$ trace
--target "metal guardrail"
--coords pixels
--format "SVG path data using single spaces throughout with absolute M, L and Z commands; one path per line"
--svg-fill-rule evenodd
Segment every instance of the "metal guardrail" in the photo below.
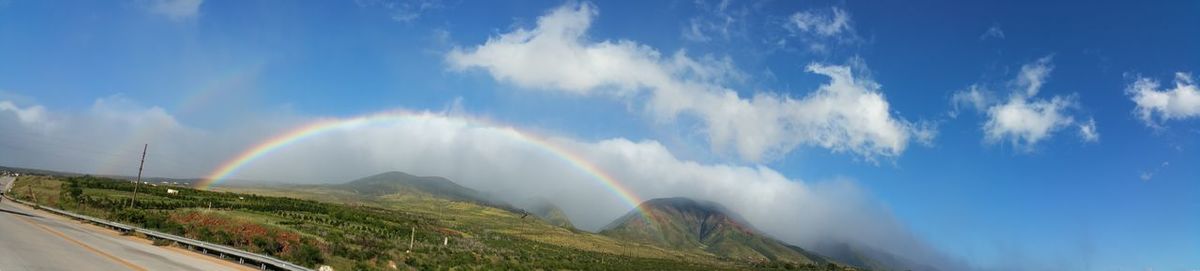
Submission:
M 206 254 L 215 255 L 220 258 L 234 260 L 242 264 L 258 266 L 262 269 L 266 270 L 270 267 L 281 270 L 313 270 L 305 267 L 271 257 L 252 253 L 226 246 L 187 238 L 151 230 L 137 229 L 137 231 L 149 237 L 159 239 L 171 241 L 189 248 L 193 250 L 198 250 Z
M 57 214 L 107 227 L 125 233 L 138 232 L 149 238 L 167 240 L 194 251 L 198 251 L 210 256 L 213 256 L 246 265 L 254 266 L 264 270 L 312 271 L 312 269 L 298 265 L 272 257 L 253 253 L 230 247 L 192 239 L 171 234 L 130 226 L 85 215 L 81 215 L 58 209 L 34 204 L 5 195 L 4 197 L 22 204 L 32 206 Z
M 92 217 L 91 216 L 81 215 L 58 209 L 44 206 L 40 206 L 39 208 L 57 214 L 93 223 L 125 233 L 134 232 L 136 228 L 131 226 Z

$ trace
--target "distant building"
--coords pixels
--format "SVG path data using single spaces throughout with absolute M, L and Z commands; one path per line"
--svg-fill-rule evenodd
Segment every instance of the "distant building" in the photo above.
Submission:
M 174 195 L 179 193 L 179 190 L 171 189 L 167 188 L 169 189 L 166 189 L 167 193 L 170 194 Z

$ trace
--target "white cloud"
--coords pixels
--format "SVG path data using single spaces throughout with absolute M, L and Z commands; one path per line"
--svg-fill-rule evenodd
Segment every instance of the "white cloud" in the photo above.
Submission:
M 1073 125 L 1077 125 L 1083 142 L 1098 142 L 1099 136 L 1094 119 L 1089 117 L 1089 122 L 1077 123 L 1071 110 L 1080 107 L 1075 96 L 1053 96 L 1048 99 L 1036 98 L 1053 68 L 1050 62 L 1052 57 L 1048 56 L 1022 66 L 1014 80 L 1009 84 L 1012 88 L 1009 98 L 1003 101 L 996 100 L 991 93 L 976 84 L 971 86 L 966 90 L 955 92 L 951 98 L 951 102 L 954 108 L 949 114 L 956 118 L 962 107 L 967 107 L 986 114 L 987 119 L 983 125 L 985 141 L 993 143 L 1000 142 L 1008 142 L 1013 146 L 1026 151 L 1033 151 L 1037 143 L 1050 137 L 1056 132 Z
M 965 90 L 954 93 L 951 98 L 951 102 L 953 109 L 950 113 L 952 117 L 957 117 L 964 108 L 973 109 L 979 112 L 984 112 L 993 99 L 992 94 L 981 86 L 977 84 L 973 84 Z
M 0 101 L 0 112 L 7 111 L 11 112 L 23 123 L 33 123 L 42 122 L 45 117 L 45 111 L 44 107 L 35 105 L 22 108 L 16 105 L 12 101 Z
M 705 42 L 712 41 L 714 37 L 711 37 L 706 33 L 708 28 L 710 28 L 709 22 L 705 22 L 699 18 L 691 18 L 691 19 L 686 27 L 683 31 L 683 39 L 693 42 Z
M 1050 62 L 1053 56 L 1046 56 L 1035 61 L 1035 62 L 1022 65 L 1015 83 L 1019 87 L 1025 89 L 1025 97 L 1032 97 L 1036 95 L 1053 69 L 1053 67 Z
M 420 175 L 446 176 L 462 184 L 518 204 L 537 198 L 548 199 L 561 207 L 578 227 L 595 230 L 631 209 L 618 194 L 605 192 L 609 187 L 531 140 L 509 126 L 489 124 L 464 114 L 460 102 L 453 102 L 446 113 L 416 112 L 408 117 L 337 128 L 290 144 L 252 161 L 234 175 L 234 179 L 278 180 L 299 183 L 340 182 L 385 171 L 398 170 Z M 917 236 L 851 180 L 843 179 L 815 182 L 791 179 L 768 167 L 682 161 L 657 141 L 616 138 L 593 141 L 551 135 L 542 139 L 579 156 L 616 179 L 643 199 L 678 196 L 716 201 L 737 212 L 764 232 L 803 247 L 824 241 L 860 242 L 922 263 L 953 264 Z M 147 164 L 147 176 L 199 177 L 258 142 L 308 122 L 337 120 L 323 117 L 288 117 L 248 120 L 216 132 L 187 127 L 161 108 L 140 106 L 119 96 L 97 100 L 90 109 L 81 112 L 63 111 L 45 112 L 42 122 L 23 123 L 13 110 L 0 111 L 0 127 L 36 128 L 51 120 L 64 124 L 52 129 L 0 129 L 0 164 L 108 174 L 133 174 L 142 142 L 151 144 Z
M 850 44 L 860 41 L 852 26 L 853 21 L 849 13 L 837 7 L 831 7 L 827 9 L 813 9 L 796 12 L 790 15 L 782 27 L 788 32 L 789 37 L 777 40 L 777 46 L 786 47 L 790 39 L 794 39 L 807 46 L 807 51 L 817 53 L 830 53 L 833 49 L 830 45 L 837 44 Z
M 810 33 L 818 36 L 829 37 L 833 37 L 847 33 L 852 31 L 851 26 L 851 19 L 849 14 L 841 9 L 836 7 L 832 7 L 828 10 L 820 10 L 816 9 L 797 12 L 793 14 L 789 17 L 789 21 L 788 28 L 794 31 Z
M 489 39 L 485 44 L 468 51 L 459 49 L 451 51 L 446 58 L 452 69 L 484 68 L 498 80 L 510 82 L 523 87 L 570 91 L 585 94 L 603 86 L 617 87 L 629 93 L 647 82 L 669 81 L 670 75 L 658 65 L 659 53 L 650 48 L 628 41 L 604 42 L 583 45 L 583 37 L 596 12 L 592 5 L 584 3 L 575 7 L 563 6 L 538 19 L 537 28 L 531 30 L 521 29 Z
M 1089 121 L 1078 125 L 1080 133 L 1081 138 L 1086 142 L 1099 142 L 1100 135 L 1096 128 L 1095 119 L 1089 119 Z
M 688 20 L 688 24 L 682 29 L 682 36 L 685 40 L 695 42 L 706 42 L 711 41 L 715 38 L 727 40 L 736 35 L 740 34 L 740 31 L 744 31 L 748 10 L 744 8 L 731 8 L 732 0 L 721 0 L 712 5 L 709 1 L 698 0 L 694 3 L 699 15 L 693 17 Z
M 144 0 L 142 3 L 147 10 L 151 13 L 164 16 L 171 20 L 178 21 L 184 21 L 196 18 L 199 14 L 199 9 L 204 0 Z
M 442 0 L 355 0 L 355 3 L 361 7 L 377 7 L 387 11 L 391 14 L 392 19 L 399 22 L 408 23 L 418 19 L 426 13 L 432 10 L 443 8 L 445 5 Z
M 994 142 L 1007 139 L 1015 146 L 1030 149 L 1038 142 L 1048 137 L 1054 132 L 1074 123 L 1073 117 L 1065 115 L 1063 111 L 1074 104 L 1073 99 L 1056 96 L 1049 100 L 1043 100 L 1027 101 L 1023 98 L 1015 97 L 1011 99 L 1006 103 L 995 105 L 989 108 L 987 112 L 989 119 L 984 125 L 985 137 L 989 142 Z
M 1140 77 L 1126 88 L 1126 92 L 1136 104 L 1134 112 L 1146 125 L 1153 127 L 1159 127 L 1167 121 L 1200 118 L 1200 90 L 1189 74 L 1180 72 L 1175 74 L 1175 87 L 1170 89 L 1164 88 L 1160 89 L 1160 83 L 1154 79 Z
M 648 96 L 645 107 L 658 120 L 671 121 L 682 115 L 699 118 L 714 150 L 720 151 L 735 150 L 740 157 L 752 161 L 768 160 L 787 153 L 799 146 L 817 146 L 837 152 L 849 152 L 868 159 L 899 156 L 913 139 L 926 139 L 936 133 L 892 115 L 889 104 L 880 91 L 880 85 L 870 79 L 854 73 L 846 66 L 809 64 L 806 71 L 830 77 L 830 82 L 801 98 L 759 92 L 747 98 L 720 84 L 739 75 L 730 60 L 707 57 L 695 59 L 680 51 L 666 57 L 653 48 L 626 40 L 592 42 L 587 40 L 586 33 L 597 12 L 590 3 L 560 7 L 539 18 L 534 29 L 519 29 L 491 38 L 484 44 L 468 49 L 456 49 L 447 54 L 446 59 L 451 69 L 460 71 L 477 68 L 485 70 L 497 80 L 523 87 L 548 91 L 562 91 L 582 95 L 607 95 L 633 101 Z
M 712 37 L 707 34 L 705 29 L 709 27 L 706 22 L 698 18 L 692 18 L 689 22 L 688 26 L 682 31 L 683 38 L 689 41 L 698 42 L 704 42 L 711 41 Z
M 1153 179 L 1154 175 L 1168 167 L 1170 163 L 1168 161 L 1164 161 L 1157 167 L 1153 168 L 1149 170 L 1140 172 L 1139 177 L 1142 181 L 1149 181 Z
M 980 40 L 997 39 L 1004 39 L 1006 38 L 1005 34 L 1001 28 L 999 24 L 994 24 L 988 28 L 979 38 Z

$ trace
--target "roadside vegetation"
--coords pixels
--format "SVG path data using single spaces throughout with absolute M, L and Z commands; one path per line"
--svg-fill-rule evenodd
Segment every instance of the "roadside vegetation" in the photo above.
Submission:
M 268 255 L 309 267 L 328 265 L 337 270 L 733 270 L 756 269 L 805 270 L 843 270 L 837 265 L 803 265 L 779 262 L 745 262 L 621 241 L 596 234 L 551 225 L 536 219 L 528 219 L 504 210 L 467 203 L 423 197 L 403 197 L 380 200 L 363 198 L 322 190 L 311 191 L 251 189 L 241 192 L 215 192 L 176 186 L 140 185 L 133 203 L 135 184 L 127 181 L 89 176 L 68 177 L 20 176 L 11 193 L 13 197 L 74 212 Z

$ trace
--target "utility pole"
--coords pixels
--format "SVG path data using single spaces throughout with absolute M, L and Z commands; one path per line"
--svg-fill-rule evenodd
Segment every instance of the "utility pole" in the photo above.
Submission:
M 138 174 L 135 183 L 135 187 L 131 201 L 130 208 L 133 208 L 136 201 L 138 187 L 139 187 L 141 182 L 140 179 L 142 173 L 146 151 L 148 147 L 148 144 L 144 144 L 143 152 L 141 158 L 139 165 Z

